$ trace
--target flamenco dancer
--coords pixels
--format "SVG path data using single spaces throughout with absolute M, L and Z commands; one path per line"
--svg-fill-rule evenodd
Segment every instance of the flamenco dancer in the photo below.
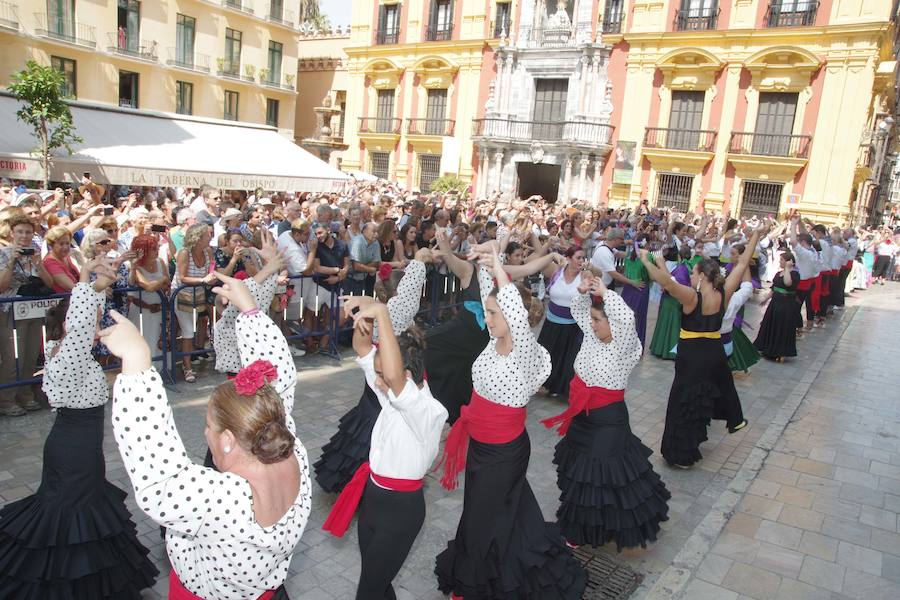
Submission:
M 812 237 L 802 229 L 799 214 L 791 218 L 790 237 L 790 247 L 796 260 L 798 270 L 797 295 L 797 319 L 800 324 L 797 330 L 803 329 L 808 332 L 813 328 L 819 308 L 819 287 L 817 283 L 818 263 L 818 253 L 812 245 Z M 806 315 L 806 324 L 804 327 L 801 310 L 805 306 Z
M 338 430 L 323 448 L 321 458 L 314 464 L 315 478 L 320 487 L 328 493 L 340 492 L 369 456 L 371 434 L 382 407 L 377 394 L 366 379 L 359 403 L 340 419 Z M 409 262 L 394 294 L 392 284 L 386 283 L 393 274 L 379 273 L 379 280 L 376 284 L 376 293 L 384 289 L 393 331 L 400 335 L 412 326 L 419 307 L 426 276 L 426 262 L 432 262 L 430 249 L 422 248 L 417 251 L 414 260 Z M 373 336 L 377 344 L 378 335 L 377 328 Z
M 175 425 L 160 376 L 151 366 L 149 349 L 132 323 L 117 313 L 112 313 L 117 324 L 100 332 L 101 339 L 122 362 L 122 372 L 116 379 L 112 426 L 122 458 L 134 488 L 136 502 L 153 520 L 167 528 L 166 543 L 170 563 L 169 600 L 236 599 L 282 600 L 288 597 L 282 586 L 287 576 L 291 556 L 305 528 L 311 509 L 311 488 L 306 450 L 296 435 L 292 415 L 296 371 L 287 341 L 272 320 L 260 311 L 244 282 L 219 274 L 222 285 L 212 290 L 237 308 L 236 332 L 242 367 L 236 378 L 219 385 L 212 393 L 207 410 L 205 434 L 218 471 L 190 462 Z
M 721 326 L 719 330 L 728 361 L 728 365 L 731 371 L 741 373 L 744 377 L 749 373 L 749 369 L 759 361 L 760 355 L 742 329 L 743 321 L 743 308 L 753 295 L 754 287 L 749 268 L 744 273 L 739 287 L 732 295 L 724 314 Z M 743 246 L 733 246 L 731 266 L 738 264 L 740 254 L 746 250 Z M 736 256 L 734 251 L 735 247 L 739 249 Z
M 549 301 L 546 317 L 538 338 L 538 343 L 545 348 L 554 359 L 549 376 L 542 387 L 550 397 L 569 394 L 569 384 L 574 374 L 574 362 L 582 342 L 582 334 L 571 314 L 570 303 L 582 281 L 586 259 L 584 250 L 579 246 L 572 245 L 565 252 L 566 264 L 561 267 L 551 264 L 544 271 Z
M 794 269 L 793 254 L 785 250 L 780 256 L 780 269 L 773 279 L 772 288 L 772 296 L 761 323 L 754 346 L 764 357 L 782 363 L 784 358 L 797 356 L 796 344 L 798 323 L 798 314 L 796 292 L 799 281 L 799 272 Z
M 650 345 L 650 352 L 655 356 L 668 360 L 674 360 L 677 356 L 673 349 L 677 346 L 682 317 L 682 312 L 679 300 L 670 293 L 661 282 L 663 293 L 660 301 L 658 315 Z M 671 279 L 682 285 L 689 285 L 691 272 L 686 263 L 692 254 L 688 245 L 684 243 L 682 252 L 671 246 L 667 247 L 663 252 L 663 257 L 665 261 L 665 269 Z
M 677 282 L 661 269 L 649 261 L 646 251 L 641 251 L 641 258 L 651 277 L 661 285 L 681 303 L 683 315 L 675 365 L 675 375 L 669 396 L 661 453 L 669 464 L 681 468 L 688 468 L 702 458 L 698 445 L 707 439 L 707 428 L 711 419 L 725 420 L 730 434 L 747 427 L 719 332 L 727 305 L 747 268 L 760 232 L 755 230 L 737 264 L 727 278 L 723 277 L 718 263 L 706 258 L 693 268 L 690 287 Z
M 44 445 L 42 484 L 34 495 L 6 505 L 0 512 L 0 598 L 93 600 L 98 599 L 141 599 L 141 590 L 152 586 L 159 572 L 147 557 L 148 551 L 138 540 L 136 528 L 125 505 L 126 493 L 105 480 L 105 461 L 103 452 L 104 408 L 109 396 L 104 371 L 91 355 L 99 314 L 107 298 L 104 289 L 116 280 L 116 272 L 103 257 L 87 262 L 69 300 L 50 310 L 47 319 L 46 360 L 43 389 L 58 415 Z M 92 273 L 96 275 L 95 283 L 88 283 Z M 139 332 L 136 337 L 146 346 Z
M 369 388 L 374 391 L 381 408 L 371 434 L 370 458 L 359 467 L 349 484 L 345 486 L 322 528 L 341 538 L 346 531 L 359 505 L 358 535 L 361 558 L 361 571 L 356 596 L 357 600 L 396 598 L 392 582 L 402 566 L 423 524 L 426 510 L 423 489 L 424 477 L 438 453 L 442 429 L 448 412 L 431 394 L 424 377 L 424 334 L 414 325 L 395 337 L 389 307 L 369 297 L 343 297 L 344 309 L 355 321 L 353 344 Z M 373 330 L 376 325 L 380 334 L 377 349 L 373 344 Z
M 527 403 L 550 372 L 550 357 L 531 332 L 521 294 L 510 280 L 495 251 L 481 258 L 478 279 L 491 340 L 472 365 L 473 390 L 470 404 L 464 406 L 446 441 L 442 482 L 446 489 L 455 489 L 459 472 L 465 467 L 465 489 L 463 511 L 455 538 L 437 558 L 435 570 L 440 591 L 466 600 L 538 598 L 581 599 L 586 585 L 586 575 L 562 540 L 558 526 L 546 523 L 526 477 L 530 453 L 530 441 L 525 425 Z M 493 289 L 492 272 L 499 286 L 498 292 Z
M 639 545 L 645 548 L 648 541 L 655 541 L 662 521 L 667 520 L 669 493 L 647 458 L 653 453 L 631 432 L 624 391 L 629 375 L 642 356 L 642 348 L 634 326 L 635 315 L 620 296 L 607 289 L 599 278 L 583 278 L 571 305 L 572 314 L 584 334 L 584 340 L 575 362 L 575 374 L 570 387 L 569 408 L 559 416 L 541 421 L 549 428 L 559 425 L 559 432 L 565 437 L 557 444 L 554 457 L 561 493 L 557 521 L 569 546 L 588 544 L 596 547 L 614 540 L 618 550 Z

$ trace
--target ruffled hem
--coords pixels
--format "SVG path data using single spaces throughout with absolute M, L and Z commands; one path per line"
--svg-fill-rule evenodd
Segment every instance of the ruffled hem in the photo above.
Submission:
M 761 359 L 759 353 L 744 333 L 738 329 L 735 329 L 732 335 L 733 349 L 732 354 L 728 359 L 728 366 L 731 371 L 747 371 Z
M 435 571 L 440 591 L 446 594 L 453 593 L 466 599 L 489 598 L 493 600 L 513 600 L 530 599 L 553 600 L 580 600 L 587 584 L 587 574 L 562 541 L 558 527 L 549 523 L 543 523 L 543 531 L 531 535 L 536 539 L 528 540 L 528 533 L 516 528 L 513 533 L 524 539 L 512 542 L 512 546 L 520 549 L 517 556 L 499 556 L 497 543 L 493 543 L 487 557 L 468 556 L 454 541 L 449 541 L 447 549 L 437 556 Z
M 124 504 L 125 493 L 107 482 L 104 492 L 76 507 L 46 501 L 37 494 L 10 504 L 0 512 L 0 574 L 0 597 L 21 600 L 50 600 L 141 599 L 140 590 L 153 586 L 159 572 L 148 558 L 148 550 L 138 541 L 136 528 Z
M 671 495 L 647 459 L 653 452 L 632 435 L 621 455 L 612 457 L 594 457 L 564 439 L 558 443 L 553 461 L 557 466 L 558 482 L 561 492 L 557 517 L 565 539 L 577 545 L 589 544 L 596 547 L 615 541 L 618 551 L 630 547 L 646 547 L 647 542 L 654 542 L 660 529 L 659 523 L 668 520 L 668 501 Z
M 338 430 L 323 448 L 321 458 L 314 464 L 315 478 L 320 487 L 328 493 L 337 493 L 341 491 L 359 467 L 368 457 L 372 432 L 379 413 L 364 411 L 358 404 L 340 419 Z
M 650 344 L 650 354 L 666 360 L 674 360 L 677 354 L 671 351 L 678 344 L 681 324 L 682 311 L 681 304 L 671 296 L 664 296 L 661 302 L 657 320 Z
M 678 394 L 674 388 L 669 400 L 667 419 L 661 446 L 661 455 L 671 464 L 686 466 L 692 465 L 703 458 L 698 446 L 707 439 L 707 429 L 712 419 L 716 399 L 723 396 L 716 386 L 709 382 L 704 381 L 688 386 L 683 386 Z

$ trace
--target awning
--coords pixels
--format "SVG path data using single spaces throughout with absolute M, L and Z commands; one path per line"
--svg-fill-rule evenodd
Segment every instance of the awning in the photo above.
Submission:
M 84 141 L 73 146 L 74 154 L 57 153 L 51 171 L 51 180 L 79 182 L 84 172 L 90 172 L 94 181 L 106 184 L 187 187 L 197 187 L 205 183 L 225 189 L 253 189 L 259 187 L 271 191 L 289 191 L 328 192 L 341 187 L 348 177 L 281 135 L 272 127 L 93 105 L 73 101 L 71 108 L 76 132 Z M 15 117 L 20 103 L 6 93 L 0 96 L 0 176 L 24 179 L 43 180 L 39 159 L 30 153 L 37 143 L 30 129 Z

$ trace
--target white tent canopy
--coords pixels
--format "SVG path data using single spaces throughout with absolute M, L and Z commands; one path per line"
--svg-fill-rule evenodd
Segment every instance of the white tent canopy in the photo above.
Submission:
M 71 109 L 76 132 L 84 141 L 73 146 L 74 155 L 58 152 L 51 169 L 51 180 L 78 182 L 85 172 L 90 172 L 93 180 L 103 184 L 194 187 L 206 183 L 225 189 L 252 189 L 260 187 L 266 190 L 324 192 L 336 190 L 348 179 L 346 175 L 285 138 L 272 127 L 167 114 L 97 106 L 74 102 Z M 0 100 L 0 175 L 13 178 L 42 180 L 43 175 L 39 159 L 30 153 L 37 143 L 29 127 L 15 117 L 20 104 L 9 95 L 1 94 Z

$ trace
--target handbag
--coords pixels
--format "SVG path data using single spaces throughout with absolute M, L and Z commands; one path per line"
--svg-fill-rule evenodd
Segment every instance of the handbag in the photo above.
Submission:
M 41 297 L 54 295 L 56 292 L 47 286 L 39 276 L 29 276 L 28 282 L 20 286 L 17 291 L 17 295 L 25 297 Z
M 187 312 L 195 311 L 199 313 L 204 313 L 207 309 L 205 288 L 202 286 L 185 288 L 179 291 L 176 296 L 176 309 Z

